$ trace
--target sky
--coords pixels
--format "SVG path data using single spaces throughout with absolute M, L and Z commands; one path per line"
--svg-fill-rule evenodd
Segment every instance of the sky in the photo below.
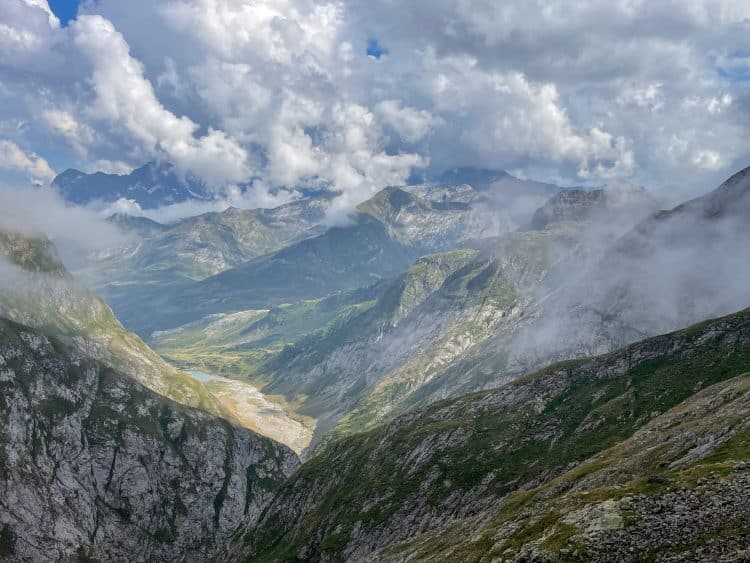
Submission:
M 60 21 L 62 25 L 66 25 L 72 20 L 74 20 L 77 14 L 80 2 L 77 0 L 49 0 L 49 6 Z
M 4 0 L 0 18 L 0 185 L 45 184 L 66 168 L 122 173 L 152 160 L 173 162 L 182 173 L 196 174 L 217 190 L 249 182 L 261 199 L 276 188 L 319 185 L 341 190 L 340 205 L 349 209 L 385 186 L 403 184 L 412 176 L 463 166 L 505 169 L 516 175 L 568 185 L 637 185 L 706 192 L 729 174 L 750 164 L 750 4 L 745 0 L 511 0 L 500 3 L 493 0 L 149 0 L 54 0 Z

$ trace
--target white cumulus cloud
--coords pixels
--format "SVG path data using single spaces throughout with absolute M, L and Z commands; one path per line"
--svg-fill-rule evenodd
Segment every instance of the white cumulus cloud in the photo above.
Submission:
M 13 142 L 8 140 L 0 140 L 0 168 L 15 171 L 20 171 L 26 173 L 31 181 L 35 183 L 43 183 L 51 181 L 54 177 L 55 173 L 45 159 L 32 152 L 26 152 Z

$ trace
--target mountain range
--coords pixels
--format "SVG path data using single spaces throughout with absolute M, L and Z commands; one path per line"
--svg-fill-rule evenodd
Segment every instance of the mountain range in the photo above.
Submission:
M 386 188 L 359 206 L 347 221 L 331 225 L 328 210 L 334 194 L 321 194 L 268 210 L 229 209 L 165 224 L 120 214 L 109 219 L 126 235 L 122 245 L 86 258 L 71 274 L 45 236 L 1 231 L 0 294 L 0 470 L 4 489 L 0 506 L 0 558 L 22 561 L 50 557 L 64 560 L 373 561 L 741 561 L 750 556 L 747 497 L 750 492 L 750 296 L 746 288 L 750 168 L 703 196 L 667 210 L 646 189 L 563 189 L 491 171 L 456 168 L 431 184 Z M 113 304 L 113 311 L 91 289 Z
M 128 327 L 147 339 L 154 330 L 165 330 L 200 319 L 204 315 L 293 302 L 302 299 L 321 298 L 335 291 L 357 288 L 400 274 L 424 253 L 450 249 L 466 241 L 496 236 L 512 229 L 513 223 L 504 210 L 520 206 L 524 186 L 537 184 L 503 175 L 515 188 L 506 192 L 504 184 L 479 190 L 467 185 L 424 188 L 387 188 L 359 206 L 346 223 L 326 228 L 326 210 L 334 194 L 321 194 L 269 210 L 242 210 L 230 208 L 220 213 L 210 213 L 182 220 L 170 225 L 160 225 L 146 219 L 119 215 L 111 219 L 131 235 L 129 243 L 88 257 L 84 263 L 76 263 L 75 274 L 109 303 Z M 528 220 L 534 208 L 529 208 L 521 220 Z M 545 186 L 548 192 L 560 191 L 557 187 Z M 159 309 L 159 319 L 149 313 Z
M 138 204 L 142 209 L 152 209 L 171 204 L 193 200 L 208 201 L 214 197 L 201 179 L 193 176 L 182 177 L 177 174 L 174 165 L 167 163 L 150 162 L 134 170 L 128 174 L 112 174 L 97 172 L 89 174 L 73 169 L 67 169 L 53 179 L 52 184 L 66 201 L 80 205 L 113 203 L 120 199 L 131 200 Z
M 484 343 L 505 334 L 515 334 L 536 302 L 543 300 L 546 282 L 568 263 L 577 260 L 592 244 L 587 239 L 593 226 L 582 217 L 577 221 L 563 220 L 546 224 L 544 229 L 512 231 L 499 236 L 464 240 L 463 248 L 421 257 L 405 273 L 374 285 L 366 292 L 349 290 L 337 296 L 338 312 L 331 297 L 284 306 L 284 315 L 258 308 L 256 317 L 241 328 L 235 325 L 223 340 L 215 318 L 154 335 L 152 342 L 161 353 L 182 365 L 200 365 L 209 372 L 248 378 L 271 396 L 283 395 L 285 402 L 296 406 L 294 413 L 316 419 L 316 442 L 333 429 L 335 435 L 368 429 L 414 407 L 455 392 L 449 388 L 462 385 L 462 393 L 504 380 L 495 373 L 480 380 L 467 376 L 456 376 L 452 370 L 463 360 L 471 362 Z M 636 213 L 652 205 L 647 195 L 635 191 L 630 198 L 611 198 L 608 211 L 586 191 L 563 191 L 548 204 L 569 207 L 574 200 L 579 208 L 588 205 L 603 212 L 602 222 L 611 213 Z M 311 331 L 301 332 L 292 318 L 299 313 L 316 320 Z M 269 341 L 262 327 L 270 316 L 275 318 L 277 336 Z M 211 346 L 202 346 L 200 331 L 211 332 Z M 288 323 L 289 331 L 278 327 L 278 323 Z

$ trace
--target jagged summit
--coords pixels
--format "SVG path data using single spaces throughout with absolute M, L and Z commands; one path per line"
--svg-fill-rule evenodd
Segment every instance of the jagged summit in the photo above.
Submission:
M 64 199 L 69 202 L 81 205 L 87 205 L 95 202 L 112 203 L 122 198 L 135 201 L 144 209 L 151 209 L 170 204 L 191 200 L 207 201 L 213 197 L 204 182 L 199 178 L 189 175 L 183 178 L 176 173 L 174 165 L 168 163 L 150 162 L 125 175 L 97 172 L 89 174 L 73 169 L 66 170 L 53 180 L 52 185 L 57 188 Z
M 357 209 L 359 213 L 363 213 L 368 214 L 382 221 L 388 221 L 393 219 L 393 217 L 406 208 L 411 205 L 425 209 L 429 208 L 429 203 L 416 195 L 407 192 L 403 189 L 398 187 L 388 187 L 374 195 L 373 197 L 359 205 Z
M 587 220 L 594 213 L 605 208 L 607 204 L 607 198 L 604 190 L 600 189 L 588 191 L 581 189 L 569 189 L 560 192 L 554 196 L 543 206 L 537 210 L 532 218 L 530 228 L 534 230 L 543 229 L 554 223 L 571 220 L 576 221 Z

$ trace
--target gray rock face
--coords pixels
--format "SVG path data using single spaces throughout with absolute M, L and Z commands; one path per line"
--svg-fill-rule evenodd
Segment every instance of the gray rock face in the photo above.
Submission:
M 630 526 L 596 535 L 587 550 L 587 557 L 592 561 L 633 561 L 635 553 L 651 553 L 654 561 L 666 562 L 745 561 L 750 560 L 750 545 L 747 540 L 747 524 L 750 519 L 750 504 L 747 499 L 750 494 L 750 476 L 745 473 L 736 473 L 723 480 L 712 478 L 694 489 L 682 489 L 649 497 L 643 496 L 625 501 L 622 507 L 634 523 Z
M 240 522 L 254 522 L 278 485 L 298 466 L 298 459 L 288 448 L 203 412 L 183 407 L 155 394 L 131 379 L 86 358 L 22 325 L 0 319 L 0 559 L 12 561 L 47 561 L 89 557 L 109 561 L 145 561 L 206 560 L 226 542 Z
M 204 409 L 215 414 L 226 414 L 206 389 L 192 377 L 167 364 L 137 337 L 125 329 L 103 301 L 76 282 L 61 262 L 53 244 L 43 236 L 26 236 L 0 230 L 0 317 L 12 320 L 63 340 L 70 346 L 78 350 L 81 356 L 97 360 L 136 380 L 153 391 L 183 404 Z
M 606 195 L 603 189 L 589 191 L 580 189 L 571 189 L 559 192 L 534 213 L 531 223 L 531 228 L 536 230 L 543 229 L 551 224 L 563 221 L 579 221 L 588 219 L 593 213 L 603 210 L 606 206 Z

